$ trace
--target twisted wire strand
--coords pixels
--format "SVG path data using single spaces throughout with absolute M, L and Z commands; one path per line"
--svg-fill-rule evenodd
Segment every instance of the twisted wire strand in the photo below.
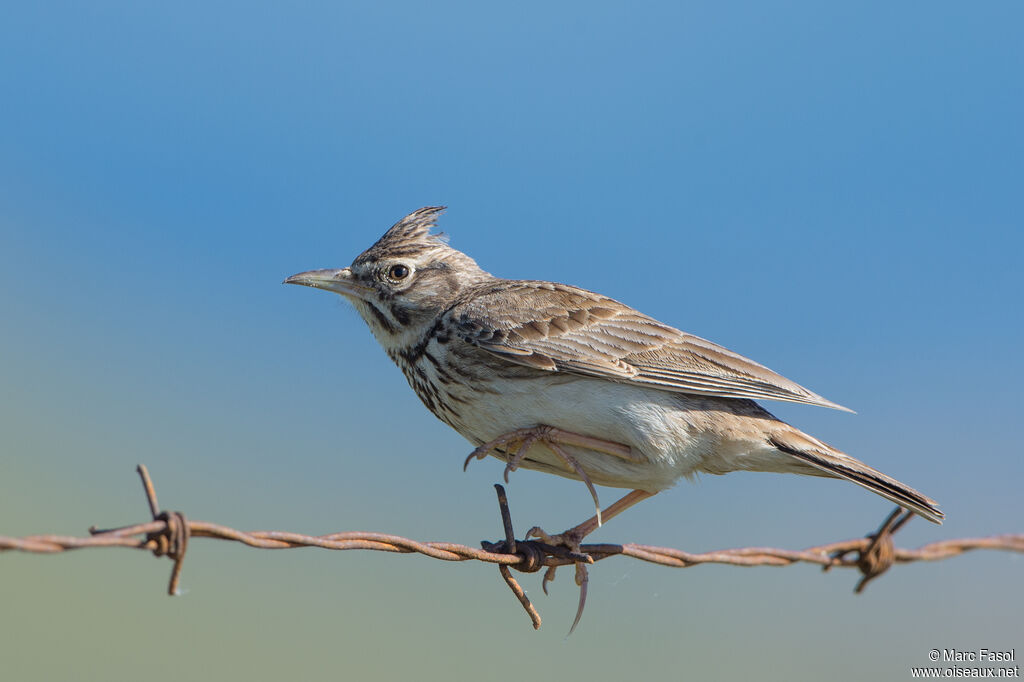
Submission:
M 705 564 L 724 564 L 738 566 L 785 566 L 801 563 L 816 564 L 828 570 L 834 567 L 858 568 L 863 576 L 855 591 L 860 592 L 867 582 L 879 576 L 894 564 L 943 560 L 976 550 L 992 550 L 1024 553 L 1024 533 L 941 540 L 914 549 L 893 547 L 892 534 L 908 521 L 910 513 L 897 508 L 877 531 L 867 536 L 796 550 L 765 547 L 733 548 L 700 553 L 642 544 L 582 544 L 579 554 L 533 540 L 515 540 L 503 487 L 496 485 L 506 538 L 499 542 L 481 542 L 481 549 L 451 542 L 421 542 L 390 534 L 371 532 L 340 532 L 317 536 L 281 531 L 243 531 L 215 523 L 187 519 L 181 512 L 160 512 L 152 482 L 144 466 L 138 467 L 154 520 L 114 529 L 90 529 L 91 537 L 45 534 L 19 537 L 0 536 L 0 550 L 47 554 L 95 547 L 122 547 L 149 551 L 158 556 L 168 556 L 175 562 L 168 591 L 175 595 L 188 538 L 202 537 L 234 542 L 261 549 L 282 549 L 316 547 L 332 550 L 368 550 L 422 555 L 444 561 L 478 561 L 498 565 L 501 575 L 530 616 L 536 629 L 541 619 L 508 569 L 530 572 L 567 565 L 596 562 L 614 556 L 624 556 L 664 566 L 682 568 Z
M 459 562 L 473 560 L 502 565 L 516 566 L 525 560 L 520 554 L 497 553 L 452 542 L 421 542 L 398 536 L 373 532 L 344 532 L 318 536 L 278 531 L 242 531 L 210 522 L 188 520 L 191 536 L 232 541 L 261 549 L 281 549 L 312 547 L 334 550 L 372 550 L 407 554 L 416 553 L 442 560 Z M 832 558 L 834 552 L 857 552 L 868 548 L 869 538 L 858 538 L 797 550 L 763 547 L 746 547 L 694 553 L 677 549 L 641 544 L 583 544 L 580 549 L 596 561 L 618 555 L 670 567 L 684 568 L 702 564 L 725 564 L 739 566 L 785 566 L 797 563 L 808 563 L 831 567 L 856 567 L 856 560 Z M 78 549 L 102 547 L 123 547 L 153 551 L 154 547 L 141 534 L 166 532 L 166 522 L 158 521 L 105 531 L 89 537 L 42 534 L 19 537 L 0 536 L 0 551 L 10 550 L 31 553 L 56 553 Z M 943 540 L 927 544 L 915 549 L 897 547 L 894 558 L 895 563 L 944 560 L 974 550 L 998 550 L 1024 553 L 1024 534 L 1003 534 L 992 536 Z M 548 555 L 542 566 L 560 566 L 574 563 L 571 559 Z

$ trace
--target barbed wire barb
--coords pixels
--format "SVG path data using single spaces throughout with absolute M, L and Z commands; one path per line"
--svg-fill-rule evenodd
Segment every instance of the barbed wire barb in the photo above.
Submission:
M 741 566 L 785 566 L 800 563 L 820 565 L 826 571 L 834 567 L 858 569 L 862 577 L 853 591 L 860 594 L 868 584 L 896 564 L 942 560 L 976 550 L 992 550 L 1024 553 L 1024 533 L 944 540 L 913 549 L 895 548 L 892 537 L 913 515 L 897 507 L 876 531 L 864 537 L 797 550 L 757 547 L 736 548 L 700 553 L 640 544 L 582 544 L 578 553 L 536 540 L 516 540 L 504 487 L 496 486 L 505 539 L 498 542 L 482 541 L 480 549 L 450 542 L 421 542 L 398 536 L 372 532 L 340 532 L 319 536 L 279 531 L 242 531 L 214 523 L 187 519 L 183 512 L 161 512 L 152 480 L 145 466 L 136 468 L 141 479 L 152 521 L 111 529 L 89 528 L 90 536 L 32 535 L 19 538 L 0 535 L 0 550 L 47 554 L 94 547 L 122 547 L 145 550 L 174 561 L 168 587 L 169 594 L 176 596 L 185 554 L 190 538 L 201 537 L 236 542 L 255 548 L 270 549 L 313 547 L 335 550 L 370 550 L 409 554 L 414 553 L 445 561 L 479 561 L 498 565 L 500 575 L 529 616 L 534 628 L 539 628 L 542 619 L 509 569 L 531 574 L 545 568 L 548 578 L 558 566 L 590 564 L 617 555 L 670 567 L 685 568 L 707 563 Z M 586 582 L 576 581 L 582 588 L 574 627 L 583 613 Z

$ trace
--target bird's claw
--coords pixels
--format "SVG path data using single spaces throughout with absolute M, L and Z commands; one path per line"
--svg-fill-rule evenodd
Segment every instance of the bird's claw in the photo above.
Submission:
M 463 470 L 467 469 L 469 464 L 474 458 L 482 460 L 491 453 L 502 448 L 507 461 L 503 474 L 504 482 L 509 483 L 509 474 L 517 469 L 532 447 L 539 442 L 548 447 L 556 457 L 564 463 L 568 470 L 576 474 L 586 486 L 593 500 L 598 527 L 602 524 L 602 513 L 597 492 L 589 476 L 576 459 L 565 450 L 559 442 L 559 433 L 563 437 L 585 438 L 574 434 L 564 432 L 547 425 L 540 425 L 535 427 L 517 429 L 485 443 L 474 449 L 464 461 Z
M 539 527 L 535 526 L 526 533 L 526 538 L 536 538 L 545 544 L 555 547 L 564 547 L 574 559 L 575 571 L 575 582 L 580 590 L 577 612 L 568 634 L 572 634 L 580 622 L 585 606 L 589 581 L 589 574 L 586 564 L 593 563 L 593 558 L 581 551 L 581 542 L 583 537 L 577 527 L 556 535 L 550 535 Z M 552 582 L 556 574 L 557 566 L 550 566 L 545 572 L 542 582 L 542 591 L 548 596 L 548 583 Z
M 504 447 L 509 460 L 505 471 L 505 481 L 508 482 L 508 473 L 515 470 L 533 443 L 545 433 L 542 429 L 550 427 L 537 427 L 529 429 L 520 429 L 510 432 L 476 447 L 465 459 L 463 469 L 467 469 L 469 464 L 474 458 L 480 460 L 484 459 L 492 452 Z

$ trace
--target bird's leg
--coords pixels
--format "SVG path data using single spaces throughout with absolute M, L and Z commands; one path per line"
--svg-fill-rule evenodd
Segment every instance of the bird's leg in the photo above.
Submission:
M 540 428 L 546 429 L 545 440 L 565 445 L 576 446 L 615 456 L 630 462 L 641 463 L 646 461 L 634 454 L 630 446 L 606 440 L 571 432 L 549 426 Z
M 581 543 L 584 538 L 595 530 L 605 521 L 609 520 L 638 503 L 652 496 L 657 493 L 641 490 L 633 490 L 618 500 L 600 513 L 570 529 L 556 535 L 550 535 L 537 526 L 531 528 L 526 534 L 526 538 L 535 537 L 547 544 L 558 546 L 563 546 L 574 552 L 579 552 Z
M 523 447 L 527 442 L 531 445 L 540 440 L 581 447 L 618 457 L 630 462 L 643 463 L 642 459 L 633 454 L 630 446 L 572 432 L 546 425 L 540 425 L 533 427 L 522 428 L 507 433 L 481 445 L 473 450 L 464 462 L 464 470 L 473 458 L 482 460 L 494 450 L 518 442 L 520 446 L 510 463 L 517 467 L 529 448 Z
M 503 435 L 476 448 L 465 460 L 464 470 L 473 458 L 482 459 L 499 448 L 506 448 L 507 464 L 504 471 L 504 478 L 507 484 L 509 473 L 516 470 L 532 446 L 538 442 L 542 442 L 565 464 L 567 468 L 584 482 L 594 501 L 597 522 L 597 526 L 601 526 L 602 514 L 596 489 L 589 477 L 577 460 L 561 446 L 566 445 L 580 447 L 611 455 L 633 462 L 640 462 L 629 446 L 544 425 L 515 430 Z
M 514 430 L 479 446 L 465 459 L 464 470 L 474 458 L 481 459 L 502 448 L 507 461 L 504 473 L 506 484 L 510 472 L 515 471 L 535 444 L 542 443 L 578 477 L 584 482 L 592 496 L 595 506 L 595 515 L 586 521 L 553 537 L 536 526 L 526 533 L 526 538 L 536 537 L 546 544 L 565 547 L 578 556 L 582 539 L 602 525 L 603 521 L 610 519 L 637 503 L 655 494 L 641 490 L 634 490 L 617 501 L 602 512 L 596 490 L 590 478 L 576 459 L 562 446 L 573 446 L 603 453 L 637 463 L 644 461 L 634 454 L 629 446 L 544 425 Z M 586 563 L 592 563 L 589 556 L 587 562 L 575 561 L 575 581 L 580 589 L 578 608 L 570 633 L 574 631 L 580 620 L 585 606 L 589 577 Z M 543 591 L 547 594 L 547 583 L 554 579 L 556 566 L 548 567 L 542 582 Z

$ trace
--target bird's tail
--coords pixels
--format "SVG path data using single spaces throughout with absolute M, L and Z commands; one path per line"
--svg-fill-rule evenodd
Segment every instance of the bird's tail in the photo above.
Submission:
M 800 460 L 828 476 L 843 478 L 853 482 L 911 511 L 936 524 L 941 524 L 945 515 L 939 508 L 937 502 L 910 487 L 835 449 L 794 429 L 785 429 L 772 434 L 768 441 L 777 449 Z

